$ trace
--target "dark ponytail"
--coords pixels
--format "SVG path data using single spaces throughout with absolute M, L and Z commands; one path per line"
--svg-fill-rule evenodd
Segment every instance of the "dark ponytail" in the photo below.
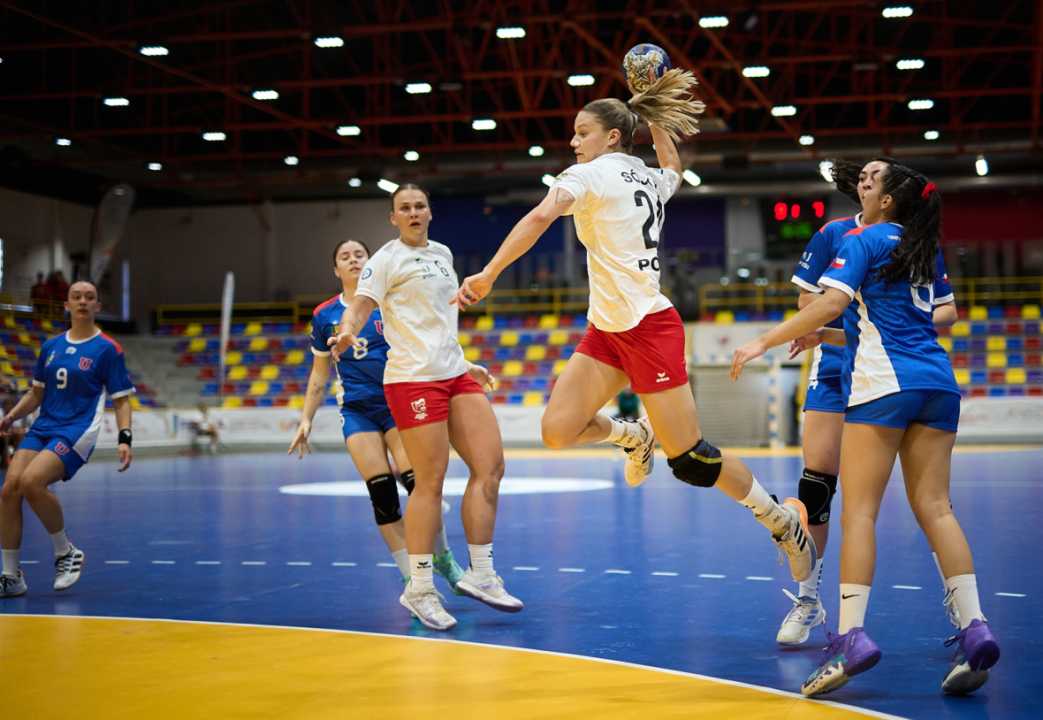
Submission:
M 929 283 L 934 280 L 941 219 L 941 197 L 935 185 L 929 182 L 925 176 L 903 165 L 891 162 L 883 179 L 881 196 L 890 195 L 894 201 L 895 209 L 890 219 L 904 227 L 899 245 L 891 252 L 891 262 L 881 270 L 880 277 L 889 283 L 896 282 Z

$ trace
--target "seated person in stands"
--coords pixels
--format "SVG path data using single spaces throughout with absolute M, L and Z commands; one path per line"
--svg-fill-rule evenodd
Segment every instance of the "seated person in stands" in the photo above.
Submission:
M 208 408 L 204 403 L 200 403 L 197 408 L 199 412 L 199 419 L 191 422 L 190 427 L 193 433 L 192 444 L 193 451 L 198 452 L 198 441 L 202 438 L 208 439 L 208 449 L 211 454 L 216 454 L 219 446 L 219 428 L 218 423 L 210 419 L 208 415 Z

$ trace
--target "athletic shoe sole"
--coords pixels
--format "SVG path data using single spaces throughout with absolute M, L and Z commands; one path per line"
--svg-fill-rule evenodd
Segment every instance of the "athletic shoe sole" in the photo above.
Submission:
M 479 601 L 498 611 L 510 613 L 516 613 L 521 611 L 525 606 L 519 601 L 519 605 L 507 604 L 501 603 L 491 596 L 484 593 L 478 588 L 461 579 L 456 588 L 460 594 Z
M 440 625 L 432 621 L 426 619 L 421 615 L 417 611 L 403 593 L 399 599 L 400 604 L 408 610 L 414 618 L 430 629 L 440 631 L 448 630 L 454 627 L 458 622 L 450 615 L 451 623 L 444 625 Z
M 880 661 L 882 653 L 878 651 L 869 655 L 857 664 L 852 664 L 845 668 L 836 668 L 834 674 L 825 674 L 816 679 L 822 681 L 800 688 L 803 695 L 811 697 L 830 693 L 844 686 L 853 677 L 871 669 Z

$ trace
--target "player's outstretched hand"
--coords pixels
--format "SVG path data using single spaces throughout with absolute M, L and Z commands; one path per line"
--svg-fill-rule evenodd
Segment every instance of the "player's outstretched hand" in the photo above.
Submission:
M 792 340 L 788 348 L 788 358 L 791 360 L 796 358 L 799 354 L 822 344 L 823 339 L 820 330 Z
M 450 300 L 450 304 L 456 304 L 462 309 L 479 302 L 488 295 L 492 288 L 493 281 L 484 271 L 483 272 L 466 277 L 454 297 Z
M 484 366 L 476 364 L 469 363 L 468 370 L 468 374 L 488 392 L 492 392 L 496 390 L 498 386 L 498 381 Z
M 118 444 L 118 454 L 120 465 L 117 472 L 124 472 L 130 467 L 133 456 L 131 446 L 124 444 Z
M 343 332 L 328 339 L 327 344 L 330 348 L 335 362 L 339 362 L 341 356 L 346 350 L 354 345 L 357 339 L 352 333 L 347 332 Z
M 311 429 L 311 423 L 306 420 L 301 420 L 294 437 L 288 450 L 288 454 L 294 454 L 296 451 L 299 455 L 299 459 L 303 459 L 304 455 L 312 453 L 308 440 Z
M 731 368 L 730 377 L 733 382 L 737 380 L 741 374 L 744 367 L 747 363 L 763 355 L 767 349 L 761 340 L 754 340 L 736 349 L 733 356 L 733 362 Z

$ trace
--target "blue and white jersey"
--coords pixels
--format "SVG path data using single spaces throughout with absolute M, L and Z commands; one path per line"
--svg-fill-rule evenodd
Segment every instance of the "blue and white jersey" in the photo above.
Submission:
M 357 402 L 386 402 L 383 389 L 383 379 L 389 345 L 385 339 L 381 310 L 375 309 L 357 335 L 357 341 L 350 351 L 342 354 L 337 366 L 340 388 L 337 396 L 339 405 Z M 326 357 L 331 354 L 326 341 L 338 333 L 342 315 L 347 306 L 339 294 L 317 306 L 313 312 L 311 338 L 311 349 L 313 354 L 320 357 Z
M 879 271 L 891 262 L 891 254 L 901 238 L 902 227 L 894 223 L 881 223 L 848 231 L 836 256 L 819 280 L 819 285 L 842 290 L 853 301 L 843 313 L 846 342 L 844 382 L 849 408 L 904 390 L 938 390 L 959 393 L 948 355 L 938 342 L 932 316 L 934 306 L 952 300 L 935 296 L 935 284 L 915 285 L 907 281 L 888 283 L 879 277 Z
M 38 435 L 59 435 L 73 442 L 73 448 L 83 459 L 87 459 L 94 447 L 100 430 L 106 394 L 115 399 L 134 392 L 126 367 L 122 347 L 112 338 L 100 331 L 89 339 L 77 341 L 70 340 L 67 333 L 48 339 L 43 345 L 35 367 L 33 385 L 44 388 L 44 397 L 39 415 L 31 429 Z

